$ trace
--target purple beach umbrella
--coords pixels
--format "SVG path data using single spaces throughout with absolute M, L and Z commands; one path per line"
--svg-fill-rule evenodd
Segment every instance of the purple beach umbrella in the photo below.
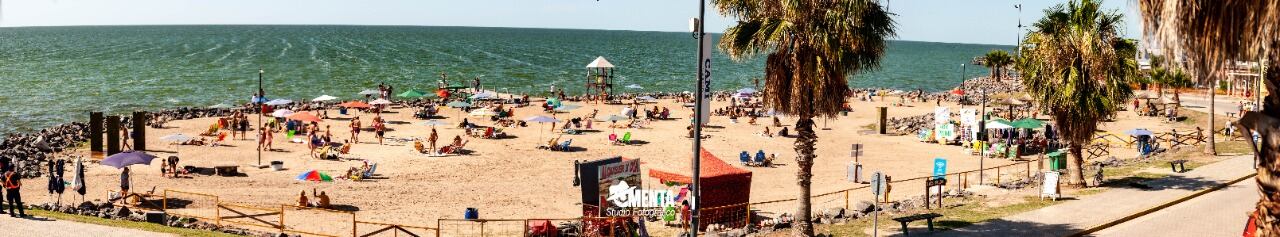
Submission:
M 101 164 L 117 168 L 123 168 L 127 166 L 138 164 L 150 165 L 151 161 L 158 157 L 139 151 L 127 151 L 125 152 L 119 153 L 110 156 L 104 159 Z

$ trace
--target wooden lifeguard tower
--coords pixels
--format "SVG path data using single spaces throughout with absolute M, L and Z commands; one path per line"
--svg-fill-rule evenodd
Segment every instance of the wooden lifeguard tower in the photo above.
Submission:
M 596 58 L 596 59 L 586 66 L 587 70 L 586 82 L 587 94 L 598 96 L 600 100 L 610 101 L 613 90 L 615 69 L 614 71 L 614 65 L 601 56 Z

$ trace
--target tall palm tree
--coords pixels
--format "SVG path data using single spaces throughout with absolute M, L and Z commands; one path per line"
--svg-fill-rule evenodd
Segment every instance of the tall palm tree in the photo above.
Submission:
M 1124 102 L 1133 95 L 1128 81 L 1136 74 L 1136 43 L 1119 37 L 1122 16 L 1113 10 L 1105 11 L 1100 8 L 1100 3 L 1092 0 L 1084 0 L 1060 4 L 1045 10 L 1045 17 L 1034 24 L 1034 31 L 1025 38 L 1023 44 L 1024 51 L 1017 64 L 1022 75 L 1024 85 L 1053 119 L 1062 137 L 1069 145 L 1068 184 L 1079 187 L 1084 185 L 1084 177 L 1081 169 L 1084 162 L 1082 151 L 1091 141 L 1100 122 L 1124 106 Z
M 1237 125 L 1261 134 L 1260 144 L 1255 144 L 1257 175 L 1256 179 L 1261 197 L 1256 207 L 1257 236 L 1280 236 L 1280 209 L 1273 208 L 1280 204 L 1280 138 L 1276 137 L 1276 128 L 1280 127 L 1280 54 L 1274 50 L 1280 49 L 1280 41 L 1276 37 L 1280 32 L 1280 2 L 1272 0 L 1138 0 L 1147 38 L 1161 45 L 1166 54 L 1187 56 L 1191 65 L 1188 70 L 1202 81 L 1223 65 L 1237 59 L 1252 60 L 1265 59 L 1263 78 L 1267 91 L 1272 92 L 1264 98 L 1261 111 L 1244 113 Z
M 1002 73 L 1006 67 L 1014 63 L 1013 58 L 1007 51 L 1001 50 L 992 50 L 984 55 L 983 66 L 990 67 L 990 73 L 992 78 L 999 79 L 1004 77 L 1005 73 Z
M 796 236 L 812 236 L 810 188 L 817 136 L 813 129 L 815 117 L 834 117 L 841 109 L 850 91 L 848 77 L 861 71 L 878 68 L 885 52 L 886 38 L 895 36 L 895 27 L 890 15 L 876 0 L 713 0 L 713 3 L 722 15 L 736 18 L 737 23 L 726 30 L 718 46 L 735 60 L 742 60 L 762 53 L 767 54 L 765 69 L 764 104 L 780 113 L 796 117 L 795 130 L 798 134 L 794 144 L 797 155 L 797 180 L 800 191 L 798 198 Z

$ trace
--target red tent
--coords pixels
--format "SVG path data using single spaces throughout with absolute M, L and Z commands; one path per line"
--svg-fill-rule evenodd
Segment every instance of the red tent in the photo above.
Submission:
M 750 192 L 752 172 L 731 165 L 716 157 L 702 148 L 700 157 L 701 195 L 700 205 L 703 217 L 723 217 L 716 220 L 705 219 L 699 223 L 703 225 L 715 223 L 733 227 L 738 227 L 745 224 L 747 213 L 746 206 L 727 208 L 715 208 L 720 207 L 745 204 L 750 201 Z M 664 171 L 656 169 L 649 169 L 649 176 L 656 178 L 664 182 L 691 183 L 691 176 L 684 174 L 688 171 L 676 172 Z

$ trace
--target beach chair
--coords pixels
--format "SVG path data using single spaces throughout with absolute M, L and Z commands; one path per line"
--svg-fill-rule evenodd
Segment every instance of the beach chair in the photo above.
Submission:
M 631 140 L 631 134 L 630 132 L 626 132 L 621 139 L 620 143 L 625 144 L 630 144 Z
M 552 150 L 561 151 L 569 151 L 570 144 L 572 143 L 573 139 L 569 139 L 558 145 Z
M 615 134 L 611 134 L 608 136 L 608 140 L 612 143 L 616 145 L 618 141 L 617 140 L 617 135 Z
M 200 136 L 215 136 L 216 134 L 220 128 L 218 124 L 216 123 L 211 125 L 210 125 L 206 132 L 200 134 Z
M 212 147 L 215 147 L 219 146 L 223 141 L 224 143 L 226 136 L 227 138 L 227 133 L 225 132 L 221 132 L 223 133 L 219 133 L 217 139 L 210 143 L 211 148 Z
M 757 166 L 770 166 L 769 162 L 763 152 L 761 151 L 756 154 L 754 162 Z
M 365 179 L 373 177 L 376 173 L 375 174 L 378 163 L 371 163 L 368 170 L 366 170 L 360 174 L 361 178 Z
M 750 156 L 747 151 L 742 151 L 740 154 L 740 161 L 741 161 L 743 165 L 749 166 L 753 166 Z

